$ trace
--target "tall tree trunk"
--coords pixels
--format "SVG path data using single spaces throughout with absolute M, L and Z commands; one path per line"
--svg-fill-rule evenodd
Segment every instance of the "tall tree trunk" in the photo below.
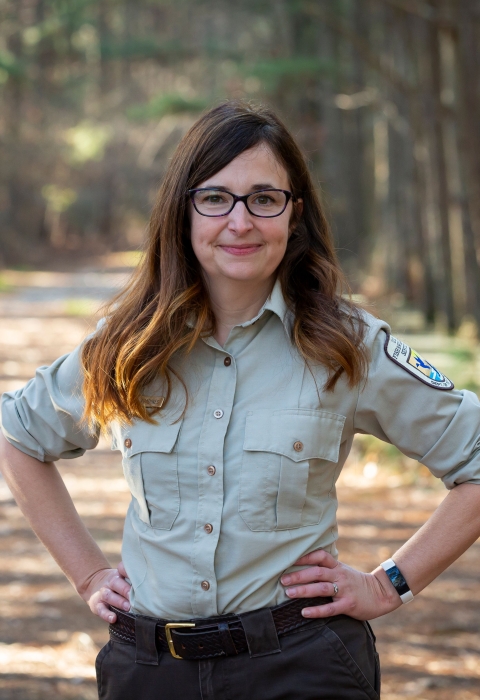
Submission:
M 449 219 L 449 192 L 447 174 L 447 168 L 444 139 L 443 108 L 441 97 L 442 89 L 441 62 L 438 31 L 437 26 L 432 23 L 429 28 L 429 49 L 432 84 L 433 108 L 433 129 L 432 133 L 434 146 L 434 158 L 436 172 L 440 234 L 441 255 L 443 268 L 443 309 L 446 316 L 448 331 L 453 332 L 456 327 L 451 259 L 450 230 Z
M 107 43 L 109 39 L 108 14 L 107 0 L 98 0 L 97 5 L 97 16 L 100 57 L 99 94 L 105 96 L 111 87 L 110 80 L 109 59 L 107 53 Z
M 25 175 L 22 171 L 23 161 L 22 157 L 23 153 L 21 139 L 22 127 L 22 106 L 24 94 L 24 79 L 20 69 L 23 51 L 20 16 L 21 7 L 13 5 L 15 14 L 12 18 L 12 24 L 15 28 L 8 38 L 7 46 L 15 61 L 15 70 L 10 73 L 4 89 L 4 134 L 3 138 L 6 157 L 4 165 L 6 173 L 6 189 L 8 193 L 8 207 L 6 219 L 7 224 L 2 233 L 2 243 L 7 261 L 16 261 L 21 250 L 24 231 L 22 229 L 22 217 L 25 213 L 24 204 L 25 182 Z
M 453 35 L 456 52 L 456 74 L 458 89 L 458 123 L 457 134 L 464 248 L 465 258 L 466 292 L 467 292 L 466 307 L 467 313 L 475 318 L 478 327 L 480 330 L 480 267 L 479 263 L 480 225 L 480 206 L 479 202 L 480 184 L 480 135 L 478 94 L 477 77 L 475 70 L 479 52 L 473 41 L 474 33 L 471 9 L 467 3 L 457 3 L 456 8 L 460 32 Z
M 477 252 L 480 246 L 480 97 L 479 74 L 480 64 L 479 32 L 472 11 L 471 2 L 459 2 L 454 4 L 459 30 L 456 37 L 457 45 L 457 77 L 459 89 L 459 114 L 461 127 L 460 156 L 462 158 L 464 182 L 471 224 L 475 236 Z
M 421 63 L 423 56 L 417 51 L 410 53 L 412 62 L 412 72 L 414 73 L 417 90 L 408 95 L 408 108 L 409 124 L 412 136 L 412 204 L 416 246 L 416 252 L 419 264 L 423 269 L 423 275 L 420 304 L 424 314 L 426 323 L 430 326 L 435 323 L 437 307 L 435 289 L 435 282 L 432 267 L 432 262 L 428 237 L 427 210 L 427 202 L 426 161 L 425 157 L 426 145 L 422 127 L 422 113 L 419 87 L 422 82 L 423 71 Z M 419 46 L 418 37 L 418 18 L 407 16 L 403 24 L 403 42 L 405 47 L 415 47 Z

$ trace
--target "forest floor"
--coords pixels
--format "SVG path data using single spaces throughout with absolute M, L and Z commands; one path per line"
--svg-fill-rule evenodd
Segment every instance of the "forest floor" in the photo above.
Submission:
M 4 483 L 0 481 L 0 700 L 94 700 L 97 696 L 94 668 L 95 655 L 107 639 L 107 627 L 85 607 L 27 525 Z M 480 546 L 478 542 L 411 604 L 373 622 L 382 663 L 383 700 L 471 700 L 480 698 Z M 91 328 L 96 309 L 125 279 L 132 258 L 118 255 L 104 259 L 101 264 L 75 272 L 29 272 L 5 271 L 0 274 L 0 392 L 17 388 L 33 375 L 35 368 L 72 349 Z M 369 437 L 357 439 L 339 483 L 340 558 L 346 563 L 367 571 L 386 558 L 425 521 L 446 493 L 424 468 Z M 104 442 L 78 460 L 58 464 L 78 509 L 92 533 L 113 564 L 119 562 L 123 520 L 129 500 L 118 453 L 112 453 Z M 469 340 L 422 333 L 406 335 L 396 331 L 456 382 L 476 389 L 480 383 L 478 346 Z

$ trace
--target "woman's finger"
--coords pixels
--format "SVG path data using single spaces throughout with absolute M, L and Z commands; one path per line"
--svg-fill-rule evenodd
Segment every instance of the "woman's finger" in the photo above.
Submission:
M 336 601 L 320 606 L 307 607 L 302 610 L 302 616 L 309 618 L 324 618 L 343 614 L 347 614 L 351 607 L 350 603 L 344 599 Z
M 330 568 L 334 568 L 338 565 L 338 561 L 328 552 L 324 550 L 319 549 L 312 552 L 302 557 L 294 563 L 294 566 L 309 566 L 315 565 L 324 566 Z
M 130 604 L 128 600 L 123 596 L 117 593 L 108 587 L 105 587 L 100 590 L 100 600 L 105 603 L 127 611 L 130 609 Z
M 112 577 L 108 584 L 108 587 L 128 600 L 130 591 L 131 589 L 131 585 L 127 583 L 123 577 L 119 575 L 115 575 L 117 576 Z
M 117 617 L 115 613 L 107 607 L 104 603 L 100 601 L 95 605 L 95 609 L 92 611 L 98 616 L 105 621 L 112 624 L 116 621 Z
M 332 583 L 336 580 L 337 576 L 335 571 L 331 569 L 317 566 L 318 567 L 311 567 L 294 572 L 282 575 L 281 580 L 282 584 L 286 585 L 308 583 L 322 581 L 327 581 Z
M 120 575 L 124 578 L 128 578 L 128 574 L 127 573 L 124 565 L 123 562 L 120 562 L 117 568 L 118 571 Z
M 306 585 L 296 586 L 292 588 L 287 588 L 285 592 L 291 598 L 300 598 L 304 597 L 311 598 L 320 596 L 321 597 L 333 597 L 336 595 L 333 583 L 325 582 L 319 582 Z

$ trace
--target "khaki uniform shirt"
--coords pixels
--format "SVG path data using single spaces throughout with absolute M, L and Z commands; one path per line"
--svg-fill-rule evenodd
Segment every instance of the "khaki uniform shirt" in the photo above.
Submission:
M 112 447 L 122 452 L 124 473 L 132 494 L 125 525 L 122 556 L 132 585 L 132 611 L 175 620 L 251 610 L 280 603 L 287 599 L 278 577 L 303 554 L 321 547 L 337 556 L 336 482 L 351 447 L 354 433 L 368 433 L 397 446 L 403 453 L 422 462 L 450 488 L 464 482 L 480 483 L 480 403 L 473 392 L 451 390 L 449 382 L 432 368 L 419 370 L 405 364 L 409 348 L 392 338 L 385 352 L 388 324 L 365 314 L 369 329 L 365 340 L 371 355 L 367 380 L 352 390 L 342 376 L 332 393 L 322 390 L 327 375 L 322 365 L 308 369 L 289 339 L 291 320 L 278 283 L 257 317 L 233 328 L 223 348 L 212 337 L 199 341 L 187 360 L 176 364 L 188 386 L 189 402 L 184 418 L 178 420 L 184 405 L 184 390 L 175 384 L 173 398 L 154 426 L 137 420 L 132 426 L 112 425 Z M 82 413 L 81 378 L 78 348 L 47 367 L 42 367 L 23 389 L 3 395 L 2 425 L 6 438 L 20 450 L 42 461 L 76 457 L 95 447 L 99 438 L 78 425 Z M 160 381 L 150 392 L 158 398 L 163 390 Z

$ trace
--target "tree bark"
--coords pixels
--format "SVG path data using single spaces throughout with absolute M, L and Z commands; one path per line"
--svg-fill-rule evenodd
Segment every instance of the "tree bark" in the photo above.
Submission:
M 454 4 L 458 22 L 457 46 L 458 66 L 459 102 L 462 137 L 460 153 L 463 158 L 466 192 L 471 221 L 476 239 L 477 249 L 480 245 L 480 97 L 479 74 L 480 67 L 479 32 L 476 28 L 476 23 L 472 12 L 471 3 L 465 1 Z
M 428 29 L 433 105 L 433 128 L 432 132 L 434 147 L 434 159 L 436 171 L 437 188 L 441 254 L 443 269 L 443 308 L 446 318 L 447 326 L 450 333 L 455 330 L 457 321 L 455 315 L 451 258 L 450 232 L 449 217 L 449 192 L 447 174 L 447 168 L 444 139 L 443 108 L 441 99 L 442 83 L 438 29 L 433 23 Z
M 478 90 L 476 68 L 478 53 L 474 40 L 473 18 L 467 3 L 459 3 L 456 7 L 460 32 L 453 35 L 456 52 L 456 73 L 458 88 L 458 124 L 457 132 L 460 178 L 463 233 L 465 260 L 466 288 L 467 293 L 466 310 L 476 321 L 480 330 L 480 268 L 478 254 L 480 239 L 480 207 L 479 203 L 480 181 L 480 163 L 479 156 L 480 150 Z

